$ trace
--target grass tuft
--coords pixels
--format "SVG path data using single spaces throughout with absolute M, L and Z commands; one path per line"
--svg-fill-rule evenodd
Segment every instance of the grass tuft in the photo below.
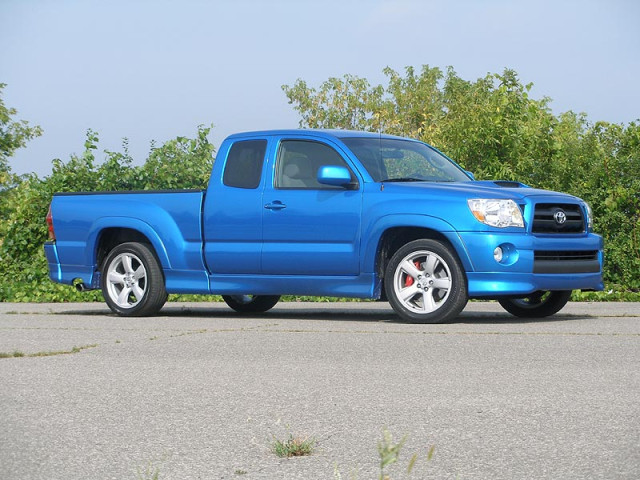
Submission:
M 4 352 L 0 352 L 0 358 L 13 358 L 24 357 L 25 355 L 24 353 L 16 350 L 16 351 L 10 353 Z
M 290 433 L 286 441 L 282 441 L 278 439 L 274 439 L 272 446 L 272 450 L 277 456 L 282 458 L 303 456 L 307 456 L 313 453 L 316 442 L 314 438 L 307 438 L 295 437 Z
M 85 349 L 94 348 L 98 346 L 98 344 L 93 344 L 77 347 L 74 346 L 71 350 L 49 351 L 44 351 L 26 354 L 17 350 L 11 353 L 0 352 L 0 358 L 8 358 L 31 357 L 45 357 L 61 355 L 73 354 L 78 353 Z
M 160 476 L 160 472 L 158 467 L 155 467 L 151 465 L 148 465 L 145 470 L 138 470 L 137 480 L 159 480 Z

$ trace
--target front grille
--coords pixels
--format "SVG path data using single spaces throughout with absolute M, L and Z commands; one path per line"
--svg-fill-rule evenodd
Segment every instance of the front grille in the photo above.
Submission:
M 597 260 L 598 251 L 534 251 L 534 260 L 560 261 L 575 260 Z
M 577 204 L 558 204 L 540 203 L 535 206 L 532 233 L 557 233 L 561 234 L 582 233 L 586 230 L 581 206 Z M 562 222 L 563 217 L 565 221 Z
M 534 251 L 534 273 L 568 274 L 577 273 L 596 273 L 600 271 L 600 264 L 598 258 L 598 251 Z

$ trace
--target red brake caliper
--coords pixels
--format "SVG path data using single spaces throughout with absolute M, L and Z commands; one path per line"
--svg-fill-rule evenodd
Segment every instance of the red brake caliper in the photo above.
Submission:
M 414 279 L 412 276 L 408 275 L 407 275 L 405 279 L 405 287 L 409 287 L 413 285 L 414 281 Z M 414 265 L 419 269 L 421 268 L 420 262 L 418 261 L 414 261 Z

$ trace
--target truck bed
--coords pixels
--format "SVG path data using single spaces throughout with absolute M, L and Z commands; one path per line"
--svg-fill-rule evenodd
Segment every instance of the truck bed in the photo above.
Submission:
M 166 191 L 98 192 L 58 193 L 53 198 L 51 209 L 58 235 L 55 243 L 48 243 L 45 248 L 50 266 L 50 275 L 52 280 L 70 285 L 75 279 L 79 279 L 90 288 L 99 288 L 99 275 L 95 268 L 100 263 L 99 255 L 94 246 L 100 243 L 98 236 L 117 235 L 117 230 L 130 229 L 144 234 L 153 246 L 165 273 L 167 291 L 179 291 L 192 290 L 189 278 L 197 278 L 196 283 L 203 281 L 204 291 L 208 290 L 208 282 L 202 254 L 202 206 L 205 192 L 201 190 L 170 190 Z

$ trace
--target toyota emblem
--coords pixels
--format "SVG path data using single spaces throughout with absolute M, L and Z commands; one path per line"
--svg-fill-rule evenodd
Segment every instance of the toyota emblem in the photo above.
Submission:
M 563 210 L 559 210 L 555 212 L 553 216 L 555 221 L 558 225 L 562 225 L 566 222 L 567 218 L 566 214 Z

